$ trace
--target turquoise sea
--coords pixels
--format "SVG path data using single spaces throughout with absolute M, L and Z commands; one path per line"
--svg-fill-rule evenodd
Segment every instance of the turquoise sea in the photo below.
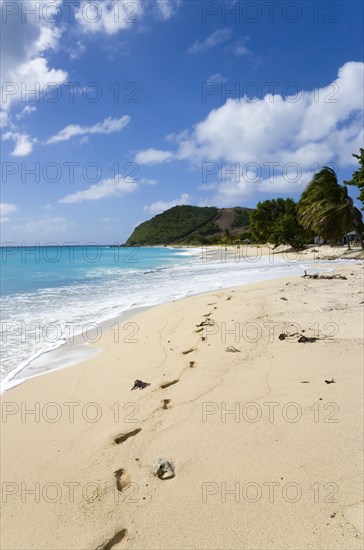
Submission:
M 27 366 L 37 357 L 60 346 L 78 334 L 85 334 L 98 324 L 117 317 L 138 307 L 146 307 L 207 291 L 287 275 L 300 274 L 309 264 L 298 257 L 295 262 L 280 260 L 276 257 L 263 258 L 258 251 L 254 258 L 244 256 L 244 249 L 226 252 L 224 248 L 181 249 L 164 247 L 158 248 L 127 248 L 104 246 L 79 246 L 15 247 L 1 248 L 1 378 L 7 384 L 15 372 L 21 371 L 24 377 L 31 376 L 27 372 Z M 53 369 L 51 360 L 46 370 Z

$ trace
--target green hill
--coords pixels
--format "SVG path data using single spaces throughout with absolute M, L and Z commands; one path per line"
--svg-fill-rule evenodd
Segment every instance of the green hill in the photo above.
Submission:
M 247 230 L 249 223 L 249 213 L 251 209 L 239 207 L 231 208 L 201 207 L 185 205 L 174 207 L 137 226 L 126 242 L 126 246 L 156 245 L 163 244 L 204 244 L 218 242 L 227 230 L 233 236 L 238 235 Z

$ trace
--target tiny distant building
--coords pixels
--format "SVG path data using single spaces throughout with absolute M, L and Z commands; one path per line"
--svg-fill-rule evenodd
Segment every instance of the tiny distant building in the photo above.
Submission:
M 325 244 L 325 240 L 322 238 L 318 236 L 317 235 L 314 239 L 314 244 L 317 245 L 321 245 Z
M 343 245 L 347 245 L 349 242 L 350 244 L 355 242 L 358 240 L 357 233 L 354 231 L 352 231 L 348 233 L 343 235 L 340 240 L 340 243 Z

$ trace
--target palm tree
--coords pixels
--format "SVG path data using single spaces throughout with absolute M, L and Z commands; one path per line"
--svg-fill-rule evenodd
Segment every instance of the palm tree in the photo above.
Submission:
M 343 234 L 351 231 L 354 229 L 358 236 L 362 249 L 364 249 L 364 243 L 362 237 L 363 225 L 361 213 L 354 205 L 352 198 L 348 194 L 347 186 L 339 185 L 335 171 L 329 167 L 325 166 L 322 170 L 315 174 L 313 178 L 304 191 L 298 204 L 298 220 L 304 228 L 314 230 L 317 234 L 332 244 L 337 243 Z M 350 244 L 347 238 L 348 246 L 350 249 Z
M 232 237 L 228 228 L 226 228 L 220 240 L 220 243 L 223 244 L 227 245 L 232 244 L 233 240 L 233 237 Z

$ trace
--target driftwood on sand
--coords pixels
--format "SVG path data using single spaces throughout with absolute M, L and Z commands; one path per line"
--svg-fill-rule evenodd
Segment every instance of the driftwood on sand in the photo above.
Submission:
M 306 269 L 303 276 L 302 274 L 302 278 L 316 279 L 320 279 L 331 280 L 336 279 L 347 280 L 347 277 L 339 274 L 327 275 L 320 275 L 317 273 L 311 274 L 307 274 Z
M 302 334 L 295 332 L 297 333 L 290 333 L 292 334 L 285 333 L 281 333 L 278 337 L 280 341 L 286 340 L 293 341 L 289 339 L 297 338 L 297 342 L 300 343 L 312 343 L 325 338 L 312 337 L 306 336 Z
M 213 326 L 215 325 L 215 322 L 211 319 L 209 317 L 197 325 L 196 326 L 196 327 Z

